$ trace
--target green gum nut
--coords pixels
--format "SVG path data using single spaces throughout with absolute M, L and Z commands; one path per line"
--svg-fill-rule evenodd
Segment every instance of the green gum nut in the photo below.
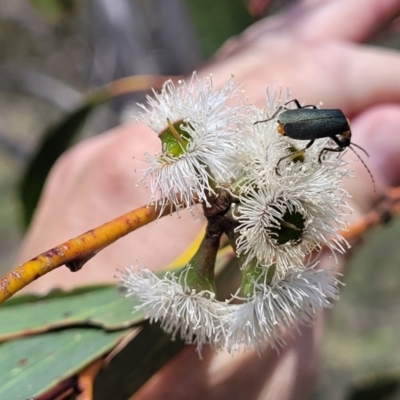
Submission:
M 158 135 L 161 140 L 163 148 L 163 152 L 165 156 L 177 158 L 185 153 L 189 142 L 191 138 L 188 132 L 184 131 L 185 126 L 190 126 L 190 124 L 181 120 L 177 121 L 173 123 L 168 119 L 167 120 L 168 127 Z
M 215 292 L 214 287 L 214 282 L 211 276 L 202 274 L 197 271 L 195 267 L 185 267 L 181 274 L 181 279 L 182 279 L 181 283 L 185 290 L 190 291 L 194 290 L 197 293 L 204 291 L 208 291 L 213 293 Z M 208 297 L 206 293 L 204 297 Z
M 250 262 L 250 264 L 242 271 L 242 278 L 241 291 L 244 297 L 250 297 L 254 295 L 255 291 L 255 284 L 259 283 L 263 283 L 267 285 L 271 284 L 274 275 L 276 270 L 275 264 L 270 265 L 266 273 L 266 267 L 261 267 L 255 259 Z

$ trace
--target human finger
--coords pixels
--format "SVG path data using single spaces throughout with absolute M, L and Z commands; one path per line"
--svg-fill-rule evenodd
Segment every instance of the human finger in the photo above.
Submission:
M 328 40 L 345 40 L 359 42 L 364 41 L 377 31 L 380 26 L 395 16 L 400 10 L 400 0 L 357 0 L 353 1 L 343 0 L 304 0 L 291 6 L 284 12 L 278 15 L 274 30 L 283 32 L 292 36 L 297 40 L 323 41 Z
M 342 0 L 305 0 L 294 4 L 280 13 L 263 19 L 252 25 L 240 35 L 228 40 L 217 53 L 218 59 L 224 59 L 241 51 L 254 43 L 272 39 L 277 40 L 284 38 L 298 42 L 319 43 L 332 40 L 341 40 L 359 42 L 365 41 L 377 31 L 386 22 L 396 17 L 400 11 L 400 0 L 358 0 L 354 1 Z
M 218 63 L 209 66 L 206 72 L 211 73 L 215 76 L 226 77 L 234 74 L 237 81 L 243 83 L 248 96 L 261 107 L 265 101 L 265 86 L 276 84 L 280 86 L 290 88 L 293 97 L 311 104 L 317 104 L 322 101 L 325 108 L 341 108 L 348 114 L 352 116 L 371 106 L 384 102 L 400 102 L 400 81 L 397 74 L 400 69 L 400 52 L 371 46 L 361 46 L 345 42 L 332 42 L 320 44 L 311 44 L 283 39 L 265 41 L 261 44 L 253 44 L 238 54 Z
M 351 126 L 353 134 L 353 141 L 362 147 L 368 152 L 370 157 L 366 158 L 361 154 L 365 162 L 370 170 L 377 187 L 377 194 L 373 194 L 371 178 L 365 167 L 359 161 L 353 164 L 356 179 L 351 179 L 347 182 L 349 191 L 353 198 L 354 207 L 358 213 L 365 211 L 371 208 L 377 196 L 382 195 L 390 186 L 396 186 L 400 184 L 400 136 L 398 130 L 400 123 L 400 105 L 396 104 L 383 104 L 370 108 L 355 118 L 353 119 Z M 348 153 L 348 158 L 355 159 L 354 155 Z

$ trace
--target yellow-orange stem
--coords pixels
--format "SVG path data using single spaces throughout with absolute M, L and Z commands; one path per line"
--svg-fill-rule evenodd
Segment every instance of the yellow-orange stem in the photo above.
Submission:
M 383 225 L 388 222 L 396 216 L 400 214 L 400 187 L 395 187 L 387 190 L 385 194 L 372 210 L 365 214 L 361 219 L 350 225 L 348 231 L 342 231 L 341 234 L 347 241 L 358 241 L 371 229 L 376 226 Z
M 35 280 L 53 270 L 61 266 L 78 260 L 79 267 L 101 250 L 125 235 L 155 220 L 159 215 L 159 208 L 157 212 L 155 205 L 142 207 L 127 213 L 115 219 L 61 244 L 41 254 L 27 262 L 19 266 L 0 279 L 0 304 L 1 304 L 24 287 Z M 173 211 L 171 206 L 167 206 L 162 215 L 166 215 Z

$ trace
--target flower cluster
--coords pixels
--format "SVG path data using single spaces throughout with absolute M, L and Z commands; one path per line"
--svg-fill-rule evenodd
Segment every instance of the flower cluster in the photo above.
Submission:
M 290 95 L 268 89 L 265 108 L 261 110 L 245 101 L 244 93 L 231 79 L 219 89 L 215 88 L 211 77 L 201 78 L 194 74 L 189 82 L 180 81 L 175 85 L 171 80 L 166 83 L 160 93 L 154 93 L 138 117 L 158 134 L 163 150 L 156 155 L 145 154 L 149 167 L 144 170 L 142 181 L 150 180 L 151 194 L 150 201 L 158 201 L 162 209 L 171 202 L 177 210 L 183 207 L 190 209 L 194 204 L 202 203 L 213 237 L 226 233 L 236 254 L 242 276 L 242 285 L 239 291 L 223 302 L 217 299 L 212 282 L 204 279 L 204 272 L 213 277 L 210 252 L 202 261 L 206 252 L 219 246 L 209 246 L 206 239 L 191 263 L 178 274 L 168 272 L 161 278 L 142 266 L 129 267 L 123 274 L 122 283 L 129 295 L 137 298 L 150 321 L 160 321 L 163 329 L 174 336 L 178 335 L 189 343 L 196 343 L 199 352 L 205 342 L 217 349 L 226 349 L 231 352 L 253 348 L 260 352 L 268 343 L 273 346 L 284 344 L 286 333 L 296 327 L 298 322 L 310 324 L 320 310 L 330 306 L 338 295 L 338 281 L 332 271 L 317 268 L 308 262 L 323 247 L 329 248 L 333 254 L 344 251 L 347 245 L 339 232 L 346 227 L 345 220 L 350 210 L 346 200 L 348 195 L 342 184 L 343 178 L 349 175 L 349 168 L 340 155 L 328 152 L 320 163 L 321 153 L 324 149 L 335 147 L 328 138 L 319 139 L 305 150 L 306 142 L 292 139 L 279 133 L 277 127 L 280 113 L 297 107 L 290 100 Z
M 329 307 L 338 295 L 338 282 L 331 272 L 323 269 L 317 270 L 310 266 L 302 271 L 288 273 L 282 280 L 270 285 L 265 283 L 265 273 L 254 283 L 254 295 L 244 298 L 242 304 L 233 304 L 229 301 L 218 301 L 214 293 L 206 290 L 197 292 L 187 286 L 181 276 L 168 272 L 161 278 L 141 265 L 136 265 L 125 269 L 121 281 L 127 292 L 127 296 L 133 296 L 141 302 L 135 307 L 135 311 L 143 310 L 151 322 L 161 322 L 161 327 L 174 338 L 178 335 L 188 343 L 197 345 L 197 350 L 200 354 L 204 343 L 217 350 L 227 349 L 231 354 L 246 349 L 254 349 L 261 351 L 268 345 L 275 347 L 285 344 L 284 337 L 286 331 L 295 327 L 298 321 L 308 324 L 312 322 L 315 316 L 321 309 Z M 239 299 L 236 295 L 232 299 Z
M 154 97 L 148 97 L 148 106 L 139 105 L 143 111 L 136 119 L 145 123 L 158 134 L 162 142 L 162 152 L 154 155 L 146 154 L 146 161 L 151 166 L 144 170 L 142 181 L 150 177 L 151 193 L 150 201 L 161 201 L 163 206 L 169 202 L 181 206 L 191 207 L 198 199 L 207 203 L 208 194 L 215 194 L 213 183 L 229 182 L 232 178 L 232 170 L 235 160 L 235 143 L 233 139 L 240 128 L 242 116 L 245 111 L 242 102 L 242 93 L 231 78 L 221 89 L 214 89 L 211 77 L 203 80 L 194 73 L 190 82 L 179 80 L 176 87 L 172 81 L 166 82 L 161 93 L 154 92 Z

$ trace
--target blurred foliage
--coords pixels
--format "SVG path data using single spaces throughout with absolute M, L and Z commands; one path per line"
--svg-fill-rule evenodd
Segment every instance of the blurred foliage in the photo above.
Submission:
M 346 398 L 346 400 L 395 400 L 400 398 L 400 374 L 396 375 L 387 375 L 375 376 L 365 380 L 357 382 L 354 385 L 350 390 L 349 394 Z
M 71 0 L 30 0 L 31 4 L 42 14 L 45 19 L 52 23 L 56 23 L 61 21 L 64 17 L 71 14 L 75 7 L 77 1 Z
M 246 28 L 254 22 L 254 20 L 249 13 L 243 0 L 204 0 L 200 1 L 196 0 L 187 0 L 187 4 L 191 14 L 192 19 L 197 31 L 203 53 L 206 59 L 210 58 L 226 40 L 241 33 Z

